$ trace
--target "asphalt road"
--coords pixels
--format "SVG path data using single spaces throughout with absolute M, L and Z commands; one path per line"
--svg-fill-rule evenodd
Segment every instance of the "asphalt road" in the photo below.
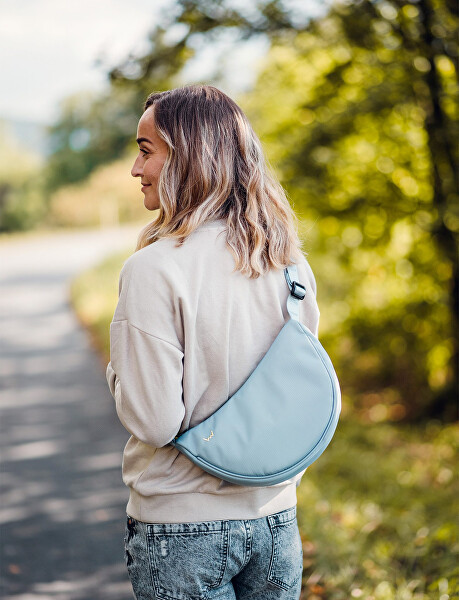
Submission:
M 122 452 L 129 435 L 119 423 L 105 378 L 104 365 L 92 349 L 69 304 L 68 287 L 73 276 L 112 252 L 126 248 L 133 251 L 140 227 L 131 227 L 28 236 L 0 244 L 0 523 L 1 527 L 0 588 L 2 600 L 74 600 L 127 600 L 133 597 L 124 562 L 123 540 L 128 492 L 121 479 Z

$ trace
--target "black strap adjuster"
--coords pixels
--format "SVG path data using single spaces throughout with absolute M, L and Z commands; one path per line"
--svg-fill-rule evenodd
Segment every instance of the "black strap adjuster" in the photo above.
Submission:
M 293 281 L 290 278 L 287 268 L 285 268 L 284 271 L 287 283 L 290 290 L 291 295 L 298 299 L 303 300 L 306 294 L 306 288 L 301 284 L 299 282 Z
M 306 294 L 306 288 L 302 285 L 295 281 L 292 282 L 291 295 L 292 295 L 296 298 L 300 299 L 300 300 L 304 299 L 304 298 Z

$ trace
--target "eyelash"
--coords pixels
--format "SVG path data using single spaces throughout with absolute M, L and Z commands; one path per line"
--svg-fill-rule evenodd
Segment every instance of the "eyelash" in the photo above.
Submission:
M 148 153 L 147 151 L 141 150 L 140 151 L 142 152 L 142 156 L 146 156 Z

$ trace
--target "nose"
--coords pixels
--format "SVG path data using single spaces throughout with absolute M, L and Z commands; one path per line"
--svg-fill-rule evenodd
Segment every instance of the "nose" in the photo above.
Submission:
M 131 170 L 131 174 L 133 177 L 137 177 L 142 176 L 142 171 L 140 163 L 140 156 L 138 156 L 135 161 L 133 166 Z

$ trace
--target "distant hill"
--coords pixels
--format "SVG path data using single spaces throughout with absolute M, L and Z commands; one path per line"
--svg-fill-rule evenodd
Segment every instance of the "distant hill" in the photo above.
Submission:
M 45 159 L 50 153 L 50 148 L 46 129 L 47 125 L 42 123 L 35 122 L 24 119 L 18 119 L 0 116 L 0 129 L 2 136 L 15 146 L 22 147 L 29 152 L 36 154 Z

